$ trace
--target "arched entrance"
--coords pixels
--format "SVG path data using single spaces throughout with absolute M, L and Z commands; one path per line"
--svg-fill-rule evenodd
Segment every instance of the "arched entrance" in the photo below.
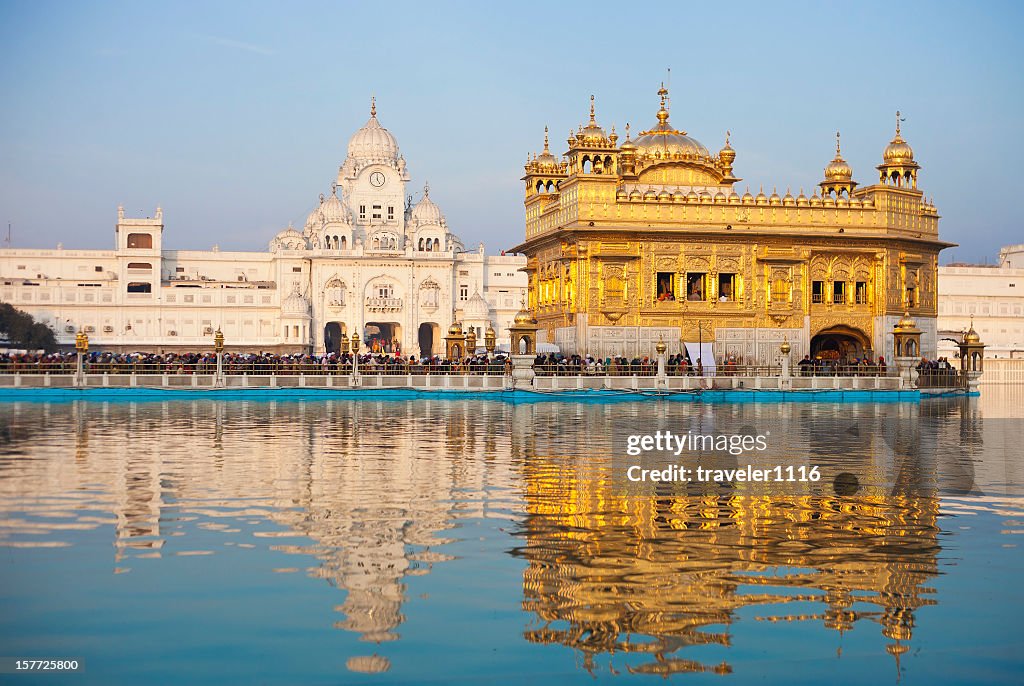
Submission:
M 401 353 L 401 326 L 395 322 L 369 322 L 365 325 L 363 338 L 365 349 L 370 352 Z
M 857 328 L 840 325 L 824 329 L 812 337 L 810 344 L 812 358 L 845 362 L 864 357 L 871 349 L 869 337 Z
M 418 343 L 421 357 L 431 357 L 436 354 L 435 345 L 439 338 L 439 325 L 435 323 L 421 323 L 418 329 Z
M 324 332 L 324 342 L 326 353 L 340 353 L 340 341 L 342 337 L 346 335 L 347 331 L 344 323 L 338 322 L 330 322 L 325 325 Z

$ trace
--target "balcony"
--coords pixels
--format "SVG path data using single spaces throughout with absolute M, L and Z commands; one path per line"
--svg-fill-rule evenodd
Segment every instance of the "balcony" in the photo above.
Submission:
M 367 297 L 365 301 L 365 307 L 369 312 L 388 313 L 401 311 L 403 302 L 401 298 L 391 298 Z

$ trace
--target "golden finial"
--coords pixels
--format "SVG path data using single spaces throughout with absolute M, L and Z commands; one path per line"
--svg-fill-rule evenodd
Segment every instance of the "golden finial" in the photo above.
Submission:
M 424 196 L 425 198 L 429 197 L 429 183 L 425 181 L 424 190 Z
M 375 96 L 371 96 L 371 107 L 370 114 L 371 112 L 371 117 L 375 117 L 376 115 Z
M 838 130 L 836 133 L 836 154 L 838 158 L 840 155 L 840 133 Z
M 897 137 L 900 136 L 900 132 L 901 112 L 897 109 L 896 116 L 896 133 Z
M 548 128 L 549 127 L 545 126 L 544 131 L 544 153 L 549 153 L 549 135 Z
M 625 126 L 625 129 L 627 141 L 630 137 L 630 125 L 628 121 Z
M 595 96 L 591 93 L 590 100 L 590 123 L 595 125 Z
M 730 142 L 731 131 L 727 130 L 725 143 L 727 148 L 729 146 Z

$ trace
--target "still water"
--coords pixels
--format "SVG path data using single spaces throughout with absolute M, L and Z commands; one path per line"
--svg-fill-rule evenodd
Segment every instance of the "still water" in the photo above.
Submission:
M 1024 396 L 1021 389 L 986 388 L 982 398 L 895 405 L 626 403 L 587 404 L 436 401 L 0 403 L 0 657 L 79 658 L 86 671 L 61 677 L 0 675 L 1 683 L 137 684 L 607 683 L 653 683 L 663 675 L 696 683 L 1020 683 L 1024 560 Z M 622 484 L 622 432 L 650 426 L 773 432 L 793 458 L 819 465 L 826 478 L 817 487 L 768 493 L 653 485 L 630 491 Z M 841 472 L 857 475 L 857 492 L 837 496 L 832 477 Z M 911 448 L 891 436 L 906 436 L 916 426 Z

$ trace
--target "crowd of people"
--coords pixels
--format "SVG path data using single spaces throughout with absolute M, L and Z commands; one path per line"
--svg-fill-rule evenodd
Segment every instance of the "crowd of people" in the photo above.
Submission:
M 381 352 L 367 352 L 358 355 L 357 367 L 361 373 L 372 374 L 479 373 L 502 374 L 511 372 L 511 360 L 504 354 L 491 355 L 480 354 L 457 360 L 449 360 L 442 356 L 421 357 Z M 88 373 L 130 373 L 211 374 L 216 371 L 216 354 L 212 352 L 176 353 L 123 353 L 92 351 L 85 355 L 84 366 Z M 223 371 L 229 374 L 350 374 L 353 367 L 353 353 L 289 354 L 225 352 L 223 356 Z M 535 372 L 540 376 L 592 374 L 654 376 L 658 370 L 657 358 L 649 356 L 613 356 L 601 357 L 547 353 L 536 355 L 533 365 Z M 794 371 L 803 376 L 886 376 L 889 370 L 883 356 L 875 360 L 865 357 L 844 361 L 816 358 L 806 354 Z M 76 352 L 56 352 L 51 354 L 0 353 L 0 372 L 74 373 L 76 367 Z M 716 374 L 725 376 L 746 375 L 777 375 L 780 370 L 774 367 L 750 367 L 734 356 L 727 356 L 717 362 Z M 670 355 L 666 359 L 666 373 L 671 376 L 703 376 L 706 371 L 699 357 L 694 364 L 686 353 Z M 935 378 L 955 375 L 955 369 L 945 357 L 930 361 L 922 357 L 917 369 L 921 375 Z
M 798 364 L 799 371 L 801 376 L 886 376 L 888 372 L 888 366 L 883 356 L 879 356 L 876 361 L 869 357 L 855 357 L 847 360 L 831 359 L 817 357 L 812 359 L 810 355 L 806 355 Z
M 217 367 L 216 354 L 212 352 L 198 353 L 121 353 L 93 351 L 86 353 L 83 363 L 86 373 L 132 373 L 213 374 Z M 223 356 L 223 371 L 228 374 L 339 374 L 352 373 L 353 353 L 330 353 L 318 355 L 300 353 L 288 354 L 225 352 Z M 359 372 L 368 374 L 477 373 L 506 373 L 506 356 L 477 355 L 454 361 L 439 356 L 421 357 L 387 353 L 371 352 L 358 355 L 357 366 Z M 73 373 L 76 369 L 76 352 L 57 352 L 52 354 L 0 353 L 0 372 Z

